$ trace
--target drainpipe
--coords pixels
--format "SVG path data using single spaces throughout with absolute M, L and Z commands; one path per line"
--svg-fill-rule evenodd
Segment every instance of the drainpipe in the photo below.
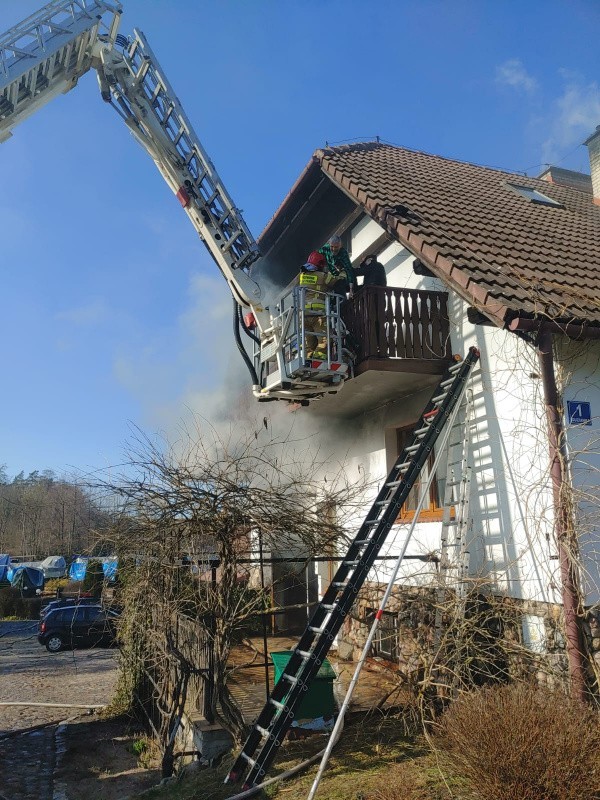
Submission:
M 580 627 L 578 621 L 578 596 L 576 570 L 569 546 L 575 544 L 570 522 L 569 510 L 565 501 L 565 487 L 566 448 L 562 417 L 558 409 L 558 392 L 554 370 L 552 330 L 542 326 L 538 338 L 538 353 L 547 415 L 551 473 L 556 531 L 561 578 L 562 595 L 565 623 L 566 644 L 569 666 L 572 698 L 585 702 L 586 694 Z

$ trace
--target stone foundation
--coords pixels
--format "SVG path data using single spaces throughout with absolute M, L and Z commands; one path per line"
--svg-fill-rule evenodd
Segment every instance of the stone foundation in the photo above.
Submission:
M 400 589 L 391 597 L 385 612 L 389 639 L 396 638 L 395 645 L 393 657 L 380 658 L 411 684 L 420 683 L 431 673 L 435 650 L 436 677 L 446 672 L 446 678 L 459 672 L 464 683 L 478 685 L 501 680 L 526 679 L 548 687 L 567 685 L 568 667 L 563 630 L 562 606 L 493 595 L 474 594 L 465 601 L 464 615 L 457 613 L 457 599 L 451 596 L 441 607 L 443 620 L 442 635 L 439 642 L 434 642 L 437 599 L 435 588 L 405 588 Z M 376 610 L 385 589 L 384 585 L 372 584 L 363 590 L 339 634 L 338 657 L 356 659 L 360 656 Z M 596 652 L 594 658 L 600 674 L 600 608 L 597 613 L 589 614 L 586 623 L 590 645 Z M 375 645 L 371 656 L 379 655 Z

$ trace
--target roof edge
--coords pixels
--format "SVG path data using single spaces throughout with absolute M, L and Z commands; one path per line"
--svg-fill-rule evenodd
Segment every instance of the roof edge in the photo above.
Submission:
M 276 210 L 259 236 L 257 240 L 260 249 L 262 250 L 272 235 L 275 227 L 281 222 L 281 218 L 285 216 L 285 213 L 295 199 L 297 194 L 303 189 L 305 184 L 309 185 L 312 178 L 322 171 L 320 162 L 316 157 L 316 152 L 303 170 Z

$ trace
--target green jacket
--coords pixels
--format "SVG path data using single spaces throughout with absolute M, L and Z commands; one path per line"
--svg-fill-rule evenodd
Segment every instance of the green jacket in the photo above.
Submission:
M 335 256 L 329 244 L 326 244 L 317 251 L 326 258 L 328 270 L 332 276 L 341 277 L 345 274 L 350 285 L 356 285 L 356 279 L 347 250 L 342 247 Z

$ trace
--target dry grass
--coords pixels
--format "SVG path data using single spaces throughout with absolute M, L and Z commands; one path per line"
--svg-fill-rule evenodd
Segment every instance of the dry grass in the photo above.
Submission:
M 334 752 L 319 789 L 318 800 L 431 800 L 449 800 L 449 794 L 441 794 L 443 783 L 435 768 L 434 760 L 422 743 L 404 735 L 404 722 L 401 718 L 372 715 L 347 727 Z M 223 786 L 222 781 L 232 762 L 228 760 L 219 769 L 206 771 L 192 777 L 148 792 L 139 797 L 150 800 L 224 800 L 234 794 L 239 787 Z M 290 768 L 323 748 L 327 742 L 324 736 L 316 736 L 306 740 L 287 743 L 274 767 L 270 771 L 271 776 Z M 309 770 L 288 781 L 268 787 L 266 797 L 282 800 L 306 797 L 318 768 L 314 764 Z M 393 784 L 399 787 L 397 795 L 382 795 L 381 791 Z

